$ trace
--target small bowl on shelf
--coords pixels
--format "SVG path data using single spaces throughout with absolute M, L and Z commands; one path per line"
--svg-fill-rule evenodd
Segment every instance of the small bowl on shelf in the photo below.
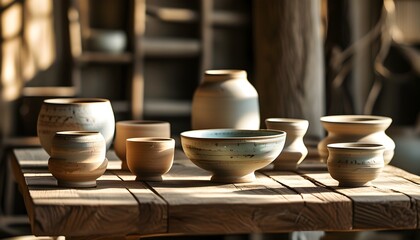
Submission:
M 126 34 L 123 30 L 103 29 L 90 29 L 87 40 L 87 44 L 89 49 L 95 51 L 105 52 L 110 53 L 121 53 L 125 51 L 127 43 L 127 39 Z
M 186 155 L 195 165 L 212 173 L 211 181 L 216 182 L 232 183 L 251 182 L 255 179 L 255 171 L 268 165 L 277 158 L 282 150 L 286 139 L 286 134 L 284 131 L 272 130 L 248 130 L 226 129 L 209 129 L 205 130 L 197 130 L 181 132 L 181 143 L 183 150 Z
M 369 143 L 349 142 L 347 143 L 338 143 L 328 144 L 327 146 L 329 153 L 327 163 L 328 170 L 332 178 L 336 179 L 339 183 L 339 186 L 346 187 L 355 187 L 369 185 L 371 181 L 378 177 L 384 167 L 384 157 L 383 155 L 385 148 L 382 144 Z

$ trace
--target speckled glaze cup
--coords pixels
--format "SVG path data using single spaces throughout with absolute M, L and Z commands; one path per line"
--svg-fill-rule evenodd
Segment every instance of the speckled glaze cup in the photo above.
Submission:
M 354 187 L 366 185 L 369 185 L 370 181 L 375 179 L 381 173 L 384 166 L 384 159 L 383 155 L 385 148 L 382 144 L 363 143 L 351 142 L 349 143 L 340 143 L 328 144 L 327 148 L 329 152 L 327 163 L 328 170 L 332 178 L 336 179 L 339 183 L 339 186 L 348 187 Z
M 108 162 L 105 156 L 106 152 L 106 146 L 104 138 L 99 132 L 77 131 L 62 131 L 55 134 L 52 141 L 51 152 L 51 156 L 48 162 L 48 169 L 57 180 L 60 187 L 76 187 L 78 188 L 91 187 L 96 187 L 96 179 L 100 177 L 105 172 Z
M 175 140 L 171 138 L 130 138 L 126 140 L 126 151 L 127 164 L 130 171 L 137 176 L 136 181 L 163 181 L 162 175 L 168 172 L 172 166 L 174 158 Z

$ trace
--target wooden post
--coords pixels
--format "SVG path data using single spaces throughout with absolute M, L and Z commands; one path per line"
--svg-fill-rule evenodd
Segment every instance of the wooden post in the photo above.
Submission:
M 324 133 L 319 119 L 325 112 L 323 47 L 321 33 L 321 0 L 299 0 L 293 1 L 259 0 L 254 2 L 254 21 L 256 73 L 255 84 L 260 97 L 261 118 L 263 122 L 266 117 L 279 117 L 302 118 L 309 120 L 310 124 L 307 136 L 320 138 Z

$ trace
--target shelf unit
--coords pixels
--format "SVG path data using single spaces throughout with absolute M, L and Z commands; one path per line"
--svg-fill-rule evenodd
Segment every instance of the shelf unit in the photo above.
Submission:
M 151 118 L 169 120 L 178 119 L 189 124 L 192 96 L 195 89 L 199 84 L 203 71 L 218 66 L 219 61 L 213 56 L 217 52 L 215 42 L 215 29 L 250 28 L 250 2 L 248 8 L 249 12 L 224 9 L 220 0 L 210 0 L 192 1 L 184 0 L 174 1 L 160 0 L 156 1 L 138 0 L 131 0 L 124 7 L 130 13 L 125 15 L 124 24 L 118 26 L 127 33 L 128 44 L 125 52 L 114 54 L 90 51 L 86 47 L 89 31 L 97 20 L 92 19 L 92 15 L 100 16 L 100 14 L 92 12 L 98 8 L 92 7 L 95 1 L 71 0 L 68 13 L 71 48 L 73 62 L 72 67 L 73 83 L 79 95 L 83 96 L 85 82 L 90 81 L 87 76 L 96 77 L 85 73 L 83 69 L 94 68 L 104 64 L 108 69 L 115 65 L 125 69 L 120 72 L 126 76 L 119 78 L 116 84 L 123 85 L 125 89 L 119 89 L 126 95 L 121 98 L 111 99 L 115 113 L 125 112 L 124 118 L 136 119 Z M 247 70 L 248 66 L 225 64 L 225 68 L 242 68 Z M 119 1 L 108 0 L 99 4 L 126 4 Z M 243 1 L 235 1 L 237 5 Z M 238 59 L 245 58 L 242 54 Z

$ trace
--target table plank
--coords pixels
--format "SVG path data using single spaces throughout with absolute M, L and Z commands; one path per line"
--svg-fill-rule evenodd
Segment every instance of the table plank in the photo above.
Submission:
M 263 173 L 291 189 L 301 196 L 306 206 L 302 210 L 301 216 L 305 218 L 305 224 L 308 228 L 307 230 L 314 230 L 318 229 L 331 230 L 352 230 L 352 203 L 351 199 L 341 194 L 320 186 L 293 172 L 272 171 L 266 170 Z
M 332 191 L 318 187 L 294 173 L 289 173 L 289 185 L 293 181 L 303 188 L 296 191 L 295 186 L 284 186 L 271 178 L 259 173 L 256 182 L 236 184 L 221 184 L 209 182 L 210 174 L 196 167 L 190 161 L 178 161 L 164 178 L 164 183 L 149 183 L 152 188 L 169 203 L 169 233 L 176 233 L 181 232 L 214 234 L 219 233 L 268 232 L 280 232 L 300 230 L 338 229 L 345 230 L 351 229 L 351 201 L 345 197 Z M 335 222 L 330 221 L 338 219 L 341 212 L 347 216 Z M 273 178 L 281 177 L 275 172 L 271 172 Z M 332 200 L 329 208 L 325 206 L 328 200 Z M 321 220 L 319 216 L 327 216 Z
M 96 188 L 78 189 L 58 187 L 56 179 L 48 172 L 47 163 L 48 155 L 43 151 L 23 150 L 14 150 L 16 158 L 12 161 L 15 175 L 20 186 L 27 186 L 22 191 L 34 235 L 62 235 L 74 237 L 96 234 L 115 236 L 131 234 L 166 233 L 167 229 L 167 220 L 166 211 L 161 211 L 166 208 L 166 203 L 139 181 L 132 184 L 142 196 L 135 198 L 127 188 L 127 184 L 116 175 L 108 171 L 98 179 Z
M 412 229 L 417 227 L 417 210 L 411 198 L 402 193 L 396 192 L 384 186 L 381 188 L 374 186 L 360 187 L 352 188 L 338 187 L 338 183 L 336 180 L 332 179 L 328 172 L 311 172 L 301 171 L 302 174 L 347 197 L 353 201 L 353 230 L 400 229 Z M 379 180 L 385 176 L 380 175 Z

